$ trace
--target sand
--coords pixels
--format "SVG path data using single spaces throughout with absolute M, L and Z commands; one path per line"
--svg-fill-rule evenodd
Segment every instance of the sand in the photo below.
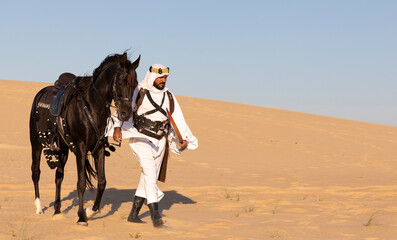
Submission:
M 54 173 L 42 159 L 41 166 L 40 194 L 44 210 L 44 215 L 35 215 L 34 192 L 30 169 L 31 157 L 28 126 L 31 103 L 35 94 L 49 83 L 41 83 L 0 80 L 0 104 L 1 108 L 0 141 L 0 239 L 207 239 L 397 239 L 397 127 L 388 126 L 248 105 L 186 97 L 177 97 L 192 131 L 199 140 L 199 148 L 194 151 L 186 151 L 180 156 L 171 154 L 166 183 L 158 183 L 167 196 L 159 204 L 167 227 L 157 230 L 152 226 L 147 206 L 142 207 L 141 217 L 147 224 L 134 224 L 126 220 L 132 205 L 132 200 L 139 178 L 140 168 L 126 143 L 106 160 L 107 187 L 103 197 L 100 211 L 88 221 L 88 227 L 77 225 L 76 164 L 74 154 L 70 155 L 62 188 L 62 213 L 53 217 L 53 206 L 55 194 Z M 96 192 L 85 191 L 86 206 L 92 206 Z

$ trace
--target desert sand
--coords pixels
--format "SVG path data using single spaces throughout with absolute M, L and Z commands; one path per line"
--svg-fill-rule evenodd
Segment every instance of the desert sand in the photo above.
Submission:
M 139 178 L 140 168 L 126 143 L 106 160 L 107 187 L 103 197 L 100 211 L 88 221 L 88 227 L 77 225 L 76 163 L 74 155 L 70 154 L 62 189 L 62 213 L 53 217 L 53 206 L 55 194 L 54 171 L 50 169 L 42 157 L 40 188 L 44 215 L 35 215 L 34 192 L 30 168 L 31 161 L 28 123 L 31 104 L 34 96 L 41 88 L 50 84 L 46 83 L 0 80 L 0 99 L 1 113 L 0 136 L 0 239 L 196 239 L 397 239 L 397 127 L 388 126 L 249 105 L 185 97 L 178 97 L 186 119 L 192 131 L 199 140 L 199 148 L 194 151 L 186 151 L 180 156 L 171 153 L 168 165 L 167 181 L 158 185 L 167 194 L 159 204 L 166 227 L 158 230 L 152 226 L 148 209 L 145 205 L 139 214 L 147 224 L 134 224 L 126 220 L 132 205 L 132 201 Z M 85 191 L 86 207 L 93 204 L 95 192 Z

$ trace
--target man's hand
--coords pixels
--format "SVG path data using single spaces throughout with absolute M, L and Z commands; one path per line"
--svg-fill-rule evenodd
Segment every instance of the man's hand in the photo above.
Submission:
M 115 142 L 120 143 L 122 141 L 122 137 L 121 128 L 119 127 L 115 127 L 114 130 L 113 137 L 114 141 L 117 141 Z
M 180 143 L 180 149 L 182 149 L 182 151 L 187 148 L 188 143 L 187 142 L 186 140 L 183 140 L 183 143 Z

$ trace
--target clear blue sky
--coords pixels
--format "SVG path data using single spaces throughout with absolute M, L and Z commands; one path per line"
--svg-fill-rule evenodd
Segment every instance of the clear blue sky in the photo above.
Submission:
M 107 55 L 128 50 L 131 61 L 142 55 L 138 76 L 141 81 L 150 64 L 161 63 L 171 68 L 171 75 L 167 84 L 174 93 L 179 95 L 243 103 L 397 126 L 397 1 L 373 1 L 360 0 L 338 1 L 232 1 L 73 1 L 0 1 L 0 79 L 47 82 L 54 82 L 60 73 L 67 71 L 80 75 L 91 75 L 93 71 Z

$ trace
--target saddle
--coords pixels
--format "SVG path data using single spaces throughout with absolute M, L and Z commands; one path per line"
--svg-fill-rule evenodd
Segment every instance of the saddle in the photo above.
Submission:
M 65 88 L 75 79 L 76 79 L 76 77 L 75 75 L 71 73 L 66 72 L 61 74 L 54 84 L 56 87 Z
M 58 79 L 54 84 L 55 88 L 59 89 L 55 96 L 50 105 L 50 113 L 54 116 L 60 116 L 63 110 L 73 94 L 72 93 L 72 88 L 68 88 L 68 87 L 76 78 L 75 74 L 65 72 L 67 73 L 65 73 L 61 74 Z
M 51 169 L 59 166 L 59 136 L 58 132 L 60 127 L 63 127 L 58 121 L 62 113 L 66 108 L 76 90 L 72 85 L 76 78 L 76 76 L 70 73 L 62 73 L 53 86 L 49 86 L 41 90 L 38 94 L 38 100 L 35 115 L 35 120 L 38 121 L 37 126 L 37 130 L 40 142 L 43 146 L 44 154 Z M 51 159 L 54 155 L 55 160 Z M 42 122 L 38 120 L 42 118 Z

